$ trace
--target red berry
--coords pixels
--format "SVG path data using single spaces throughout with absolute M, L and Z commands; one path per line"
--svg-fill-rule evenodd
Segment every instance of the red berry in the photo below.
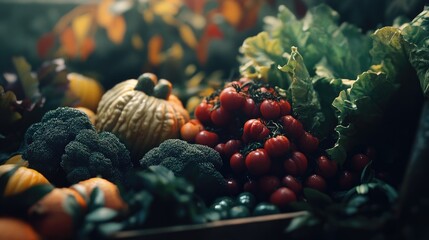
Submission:
M 196 134 L 195 139 L 195 143 L 208 146 L 213 148 L 218 144 L 219 140 L 219 138 L 217 134 L 213 132 L 205 130 L 203 130 Z
M 291 157 L 284 160 L 284 168 L 286 173 L 294 176 L 298 176 L 302 175 L 306 172 L 308 164 L 308 162 L 307 158 L 303 153 L 299 152 L 296 151 L 291 154 Z
M 297 201 L 297 199 L 296 195 L 293 191 L 286 187 L 281 187 L 271 194 L 270 198 L 270 202 L 275 205 L 279 207 L 279 208 L 283 208 L 287 207 L 287 205 L 293 202 Z
M 318 138 L 314 137 L 313 135 L 308 132 L 304 131 L 304 133 L 299 139 L 299 146 L 301 150 L 308 153 L 310 152 L 314 152 L 318 148 L 319 142 Z
M 283 177 L 281 181 L 281 184 L 286 187 L 287 187 L 296 193 L 297 195 L 301 193 L 302 189 L 302 185 L 300 181 L 291 175 L 286 175 L 288 176 Z
M 280 119 L 284 129 L 287 135 L 297 139 L 303 135 L 304 133 L 304 129 L 302 123 L 290 115 L 285 115 L 287 116 L 282 116 Z
M 260 193 L 269 195 L 275 191 L 280 185 L 280 181 L 276 176 L 268 175 L 266 176 L 262 176 L 262 177 L 258 179 L 258 189 Z
M 351 169 L 357 172 L 362 172 L 363 170 L 370 161 L 368 157 L 364 154 L 354 154 L 350 160 L 350 163 Z
M 245 159 L 243 155 L 240 153 L 236 153 L 231 156 L 229 161 L 231 169 L 236 173 L 241 173 L 245 171 L 246 169 Z
M 327 186 L 326 182 L 324 178 L 316 174 L 313 174 L 306 179 L 306 184 L 305 182 L 306 187 L 312 188 L 317 190 L 323 192 L 326 190 Z
M 250 152 L 246 157 L 245 159 L 245 163 L 248 170 L 250 174 L 255 175 L 261 175 L 265 174 L 270 171 L 271 162 L 270 158 L 265 150 L 260 148 Z
M 338 168 L 338 166 L 336 162 L 329 159 L 325 156 L 320 156 L 316 159 L 317 169 L 317 173 L 323 177 L 328 178 L 334 177 L 337 172 Z

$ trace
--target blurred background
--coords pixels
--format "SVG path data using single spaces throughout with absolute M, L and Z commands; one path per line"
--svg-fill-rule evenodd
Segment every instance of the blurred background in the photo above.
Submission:
M 327 4 L 339 13 L 339 22 L 349 22 L 359 27 L 365 32 L 370 32 L 378 26 L 390 25 L 399 18 L 411 19 L 421 12 L 426 1 L 422 0 L 368 0 L 354 1 L 332 0 L 69 0 L 0 0 L 0 150 L 7 152 L 17 150 L 23 132 L 30 124 L 38 120 L 48 110 L 61 106 L 76 106 L 80 104 L 95 111 L 99 99 L 91 100 L 96 95 L 124 80 L 137 77 L 144 72 L 153 72 L 160 78 L 168 79 L 173 83 L 175 93 L 186 104 L 191 96 L 208 94 L 226 81 L 239 76 L 239 49 L 245 39 L 262 31 L 264 27 L 264 18 L 268 16 L 276 16 L 279 5 L 285 5 L 300 18 L 304 17 L 308 8 L 323 3 Z M 71 81 L 69 77 L 71 72 L 80 74 L 76 81 Z

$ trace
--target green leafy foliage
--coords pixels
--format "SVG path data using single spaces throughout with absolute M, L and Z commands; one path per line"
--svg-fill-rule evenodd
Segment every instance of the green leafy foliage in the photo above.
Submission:
M 398 138 L 390 134 L 395 124 L 383 124 L 394 115 L 390 114 L 395 109 L 407 112 L 406 108 L 419 109 L 423 101 L 422 94 L 415 86 L 419 78 L 421 87 L 426 94 L 428 73 L 427 46 L 427 9 L 412 21 L 400 27 L 383 27 L 373 32 L 363 33 L 355 26 L 345 23 L 339 23 L 339 14 L 326 5 L 319 5 L 311 8 L 303 18 L 299 19 L 286 7 L 280 7 L 278 15 L 267 19 L 264 32 L 246 40 L 242 48 L 242 66 L 241 71 L 243 75 L 257 76 L 286 89 L 293 108 L 293 114 L 303 123 L 306 128 L 320 139 L 329 157 L 341 164 L 345 162 L 348 153 L 361 145 L 383 140 L 380 136 Z M 417 117 L 413 114 L 407 118 L 402 116 L 392 121 L 398 124 L 402 121 L 409 126 L 415 123 Z M 397 152 L 386 157 L 387 161 L 393 162 L 396 155 L 406 156 Z M 291 54 L 284 52 L 294 46 Z M 403 152 L 409 151 L 409 147 L 403 147 Z M 388 149 L 382 149 L 381 153 L 386 154 Z M 274 65 L 283 66 L 275 69 Z M 270 79 L 266 76 L 277 76 Z M 380 128 L 380 124 L 387 125 Z M 287 60 L 287 64 L 281 63 Z M 412 128 L 407 132 L 413 132 Z
M 121 195 L 128 206 L 128 211 L 122 213 L 103 207 L 104 198 L 101 191 L 95 191 L 91 194 L 88 213 L 78 232 L 80 239 L 90 239 L 111 237 L 119 231 L 151 228 L 175 225 L 203 223 L 214 221 L 220 219 L 220 214 L 207 208 L 203 201 L 195 195 L 193 186 L 183 178 L 175 176 L 173 172 L 162 166 L 151 166 L 144 170 L 136 170 L 129 175 L 129 184 L 125 186 L 120 185 Z

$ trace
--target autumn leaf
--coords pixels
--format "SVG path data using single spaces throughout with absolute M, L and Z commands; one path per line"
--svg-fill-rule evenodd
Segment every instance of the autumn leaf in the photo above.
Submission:
M 161 52 L 163 44 L 163 38 L 159 35 L 155 35 L 149 40 L 148 45 L 148 59 L 150 64 L 154 66 L 158 66 L 162 61 Z
M 204 0 L 184 0 L 184 2 L 194 13 L 201 14 L 203 13 L 204 8 L 206 1 Z
M 116 16 L 107 28 L 107 33 L 109 38 L 113 43 L 118 44 L 122 43 L 125 35 L 126 29 L 126 23 L 123 17 L 124 16 Z
M 179 27 L 179 32 L 182 39 L 190 48 L 195 48 L 198 43 L 192 28 L 185 24 L 181 24 Z
M 78 16 L 74 19 L 71 24 L 71 28 L 72 28 L 75 35 L 77 41 L 79 46 L 82 42 L 83 42 L 89 32 L 92 22 L 92 17 L 89 13 Z
M 134 49 L 138 50 L 142 50 L 144 46 L 144 44 L 143 40 L 140 35 L 136 34 L 134 34 L 131 39 L 131 43 Z
M 82 60 L 86 60 L 91 53 L 95 50 L 95 41 L 92 37 L 88 37 L 84 39 L 81 45 L 81 58 Z
M 38 56 L 42 58 L 46 58 L 48 55 L 51 49 L 53 49 L 55 42 L 55 34 L 51 32 L 45 34 L 38 40 L 36 48 L 37 50 Z
M 239 1 L 233 0 L 224 0 L 221 5 L 221 12 L 226 21 L 230 24 L 235 27 L 239 24 L 243 15 L 243 12 L 241 7 L 238 2 Z
M 75 35 L 73 29 L 70 27 L 68 27 L 61 33 L 60 38 L 60 42 L 66 55 L 73 58 L 77 56 L 78 51 L 78 47 Z
M 246 7 L 244 10 L 245 13 L 238 27 L 236 28 L 240 31 L 243 31 L 253 27 L 257 22 L 261 7 L 262 7 L 262 1 L 259 1 L 253 4 L 246 5 Z
M 107 28 L 113 20 L 115 16 L 111 11 L 110 9 L 112 5 L 114 2 L 114 0 L 102 0 L 98 6 L 97 11 L 97 23 L 101 26 Z

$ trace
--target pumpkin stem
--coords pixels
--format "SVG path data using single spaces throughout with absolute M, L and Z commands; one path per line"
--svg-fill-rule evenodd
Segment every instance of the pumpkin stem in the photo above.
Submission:
M 172 85 L 168 80 L 164 79 L 160 79 L 158 83 L 154 88 L 154 91 L 153 96 L 162 99 L 168 99 L 172 91 Z
M 158 80 L 155 74 L 151 73 L 143 73 L 143 74 L 139 76 L 138 81 L 134 89 L 134 90 L 141 91 L 142 91 L 148 95 L 152 95 L 154 91 L 154 87 L 157 83 Z

